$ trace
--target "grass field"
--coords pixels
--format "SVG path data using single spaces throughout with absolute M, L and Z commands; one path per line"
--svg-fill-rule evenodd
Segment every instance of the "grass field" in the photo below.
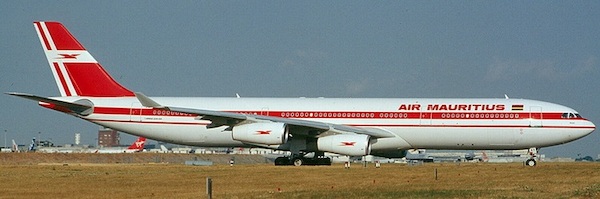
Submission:
M 366 168 L 354 163 L 350 169 L 344 169 L 343 165 L 294 167 L 277 167 L 265 164 L 245 165 L 186 166 L 179 164 L 78 164 L 0 165 L 0 198 L 199 198 L 206 198 L 206 177 L 211 177 L 213 182 L 213 198 L 596 198 L 600 197 L 600 163 L 548 163 L 542 162 L 536 167 L 526 167 L 521 164 L 454 163 L 411 166 L 400 164 L 382 164 L 382 168 L 375 168 L 371 164 Z M 434 177 L 437 169 L 437 181 Z

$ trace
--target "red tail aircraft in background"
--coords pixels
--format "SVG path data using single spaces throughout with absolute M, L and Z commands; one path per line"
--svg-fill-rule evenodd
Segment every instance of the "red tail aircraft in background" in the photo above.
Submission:
M 144 137 L 138 137 L 138 139 L 132 143 L 132 145 L 127 148 L 115 147 L 111 147 L 98 149 L 93 152 L 95 153 L 130 153 L 139 152 L 143 151 L 146 140 L 146 138 Z

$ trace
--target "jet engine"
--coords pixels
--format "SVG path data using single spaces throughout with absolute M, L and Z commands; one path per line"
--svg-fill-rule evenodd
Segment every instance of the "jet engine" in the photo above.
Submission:
M 317 147 L 319 151 L 331 152 L 345 155 L 356 156 L 360 156 L 369 155 L 371 149 L 369 139 L 371 138 L 367 135 L 359 134 L 338 134 L 319 138 L 317 141 Z
M 276 145 L 285 143 L 288 139 L 289 135 L 288 129 L 286 124 L 282 123 L 250 123 L 248 124 L 239 125 L 233 127 L 232 132 L 232 139 L 239 141 L 253 143 L 271 145 Z

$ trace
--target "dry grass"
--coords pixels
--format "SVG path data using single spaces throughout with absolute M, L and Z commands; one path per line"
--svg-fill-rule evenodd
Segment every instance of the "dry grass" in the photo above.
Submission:
M 517 164 L 484 164 L 480 163 L 446 164 L 429 164 L 418 166 L 411 166 L 396 164 L 383 164 L 379 170 L 370 165 L 367 169 L 358 164 L 353 164 L 351 169 L 344 169 L 343 165 L 294 167 L 277 167 L 265 164 L 247 165 L 188 166 L 171 164 L 70 164 L 66 167 L 62 164 L 52 165 L 8 165 L 0 166 L 0 198 L 177 198 L 202 198 L 206 196 L 205 187 L 206 177 L 211 177 L 213 181 L 213 198 L 596 198 L 600 197 L 600 163 L 546 163 L 542 162 L 536 167 L 532 168 Z M 433 178 L 435 168 L 438 172 L 438 179 Z

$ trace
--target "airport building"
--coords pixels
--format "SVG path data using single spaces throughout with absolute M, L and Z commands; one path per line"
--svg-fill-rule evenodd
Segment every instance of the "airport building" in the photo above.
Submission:
M 120 144 L 120 139 L 118 131 L 109 128 L 101 127 L 98 132 L 98 141 L 97 146 L 100 147 L 118 147 Z

